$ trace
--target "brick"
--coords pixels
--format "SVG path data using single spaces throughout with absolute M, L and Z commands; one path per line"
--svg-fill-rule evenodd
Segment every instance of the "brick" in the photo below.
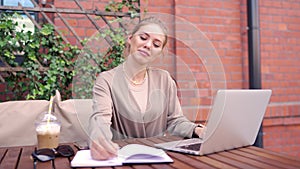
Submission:
M 98 34 L 98 31 L 95 29 L 86 29 L 86 35 L 87 37 L 91 37 Z
M 71 8 L 76 9 L 77 7 L 76 3 L 73 1 L 64 0 L 66 1 L 62 0 L 59 0 L 61 1 L 54 1 L 55 3 L 54 4 L 56 8 Z
M 59 31 L 64 35 L 62 36 L 66 36 L 70 35 L 70 30 L 68 28 L 64 27 L 65 28 L 59 28 Z
M 228 2 L 224 1 L 220 1 L 218 2 L 207 2 L 212 4 L 212 6 L 210 7 L 214 8 L 226 10 L 235 10 L 240 8 L 236 6 L 240 4 L 238 3 Z
M 286 17 L 282 16 L 282 21 L 285 23 L 292 23 L 299 24 L 300 22 L 300 18 L 298 17 Z
M 260 5 L 266 7 L 274 7 L 281 8 L 282 6 L 282 2 L 279 1 L 275 2 L 277 1 L 266 0 L 262 2 L 261 1 Z
M 79 4 L 82 6 L 83 10 L 93 10 L 94 8 L 94 3 L 96 2 L 84 1 L 79 1 Z
M 74 27 L 78 26 L 77 20 L 75 19 L 68 19 L 67 22 L 69 25 L 69 26 Z
M 83 19 L 78 19 L 77 22 L 79 23 L 78 26 L 86 28 L 95 28 L 96 30 L 96 28 L 88 18 L 87 17 Z
M 60 27 L 64 27 L 65 26 L 64 22 L 60 19 L 59 18 L 55 18 L 54 22 L 55 26 Z
M 83 28 L 73 28 L 77 35 L 80 36 L 86 36 L 85 29 Z
M 69 41 L 71 45 L 78 45 L 79 44 L 76 38 L 74 37 L 68 37 L 68 41 Z

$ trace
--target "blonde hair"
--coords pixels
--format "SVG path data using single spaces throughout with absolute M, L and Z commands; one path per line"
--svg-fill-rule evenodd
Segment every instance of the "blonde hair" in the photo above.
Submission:
M 165 39 L 163 43 L 163 47 L 162 45 L 163 49 L 167 43 L 168 37 L 167 33 L 168 35 L 167 29 L 163 23 L 162 22 L 162 21 L 154 17 L 147 17 L 149 18 L 145 18 L 140 21 L 133 29 L 131 33 L 131 35 L 133 35 L 142 27 L 149 24 L 155 24 L 159 26 L 162 30 L 165 37 Z

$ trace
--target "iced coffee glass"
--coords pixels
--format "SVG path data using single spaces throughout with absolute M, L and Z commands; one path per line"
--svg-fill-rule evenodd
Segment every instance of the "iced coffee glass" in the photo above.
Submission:
M 38 149 L 45 148 L 56 148 L 59 144 L 59 136 L 61 127 L 61 123 L 60 122 L 55 115 L 47 113 L 41 113 L 36 120 L 35 124 L 37 137 L 37 145 Z

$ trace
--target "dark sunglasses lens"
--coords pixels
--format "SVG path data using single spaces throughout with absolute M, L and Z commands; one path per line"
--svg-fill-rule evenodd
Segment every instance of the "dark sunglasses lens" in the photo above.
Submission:
M 74 155 L 74 152 L 71 146 L 67 145 L 61 145 L 57 147 L 56 150 L 58 154 L 64 157 L 70 157 Z
M 39 161 L 44 162 L 52 160 L 55 158 L 55 154 L 53 150 L 49 149 L 41 149 L 34 151 L 32 154 L 33 158 L 38 160 Z

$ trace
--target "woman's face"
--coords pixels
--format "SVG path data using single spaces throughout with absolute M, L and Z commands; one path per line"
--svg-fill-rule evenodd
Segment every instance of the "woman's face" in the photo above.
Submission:
M 162 30 L 159 25 L 153 24 L 149 24 L 141 27 L 140 28 L 136 33 L 128 38 L 128 42 L 130 46 L 129 57 L 130 57 L 140 64 L 148 64 L 155 60 L 157 57 L 161 55 L 163 48 L 163 44 L 165 40 L 165 36 Z

